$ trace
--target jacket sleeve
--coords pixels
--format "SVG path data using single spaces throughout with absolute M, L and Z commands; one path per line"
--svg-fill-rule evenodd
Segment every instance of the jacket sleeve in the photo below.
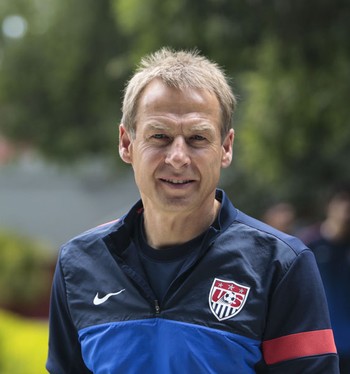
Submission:
M 50 308 L 49 333 L 49 350 L 46 368 L 50 374 L 85 374 L 92 373 L 85 365 L 82 358 L 80 345 L 76 329 L 72 321 L 67 303 L 65 285 L 60 262 L 59 260 L 57 263 L 52 286 Z
M 306 250 L 299 254 L 294 262 L 285 274 L 271 296 L 266 328 L 262 345 L 264 361 L 259 372 L 263 373 L 280 374 L 311 373 L 338 374 L 339 370 L 337 354 L 330 322 L 327 303 L 322 283 L 312 251 Z

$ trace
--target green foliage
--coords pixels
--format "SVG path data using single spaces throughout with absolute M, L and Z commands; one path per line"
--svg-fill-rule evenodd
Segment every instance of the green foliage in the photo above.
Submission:
M 234 189 L 239 193 L 232 193 L 235 201 L 249 207 L 255 213 L 273 200 L 285 199 L 292 201 L 300 209 L 314 209 L 323 193 L 331 183 L 349 174 L 350 132 L 348 121 L 350 108 L 347 103 L 349 95 L 350 53 L 348 38 L 350 34 L 350 23 L 346 20 L 350 13 L 350 4 L 344 0 L 335 0 L 281 2 L 206 0 L 201 2 L 146 0 L 114 0 L 114 10 L 121 28 L 129 35 L 133 36 L 133 52 L 145 53 L 167 44 L 177 47 L 190 48 L 195 46 L 225 67 L 229 75 L 234 77 L 234 88 L 239 95 L 239 105 L 234 127 L 237 131 L 233 172 L 225 174 L 226 187 Z
M 1 374 L 35 374 L 48 373 L 45 369 L 45 364 L 47 356 L 48 346 L 48 327 L 46 322 L 42 322 L 22 319 L 8 313 L 0 311 L 0 370 Z
M 272 1 L 206 0 L 201 1 L 143 0 L 7 0 L 0 5 L 0 20 L 10 13 L 20 13 L 28 20 L 28 33 L 21 40 L 10 40 L 3 36 L 0 45 L 2 60 L 0 67 L 0 103 L 1 131 L 12 138 L 34 144 L 49 158 L 67 161 L 87 155 L 116 155 L 115 148 L 121 93 L 126 79 L 142 55 L 165 45 L 177 48 L 197 48 L 224 67 L 229 76 L 233 77 L 233 86 L 239 97 L 239 104 L 234 125 L 237 131 L 234 165 L 231 174 L 226 173 L 226 187 L 236 191 L 245 190 L 245 194 L 234 193 L 236 202 L 246 205 L 251 200 L 289 199 L 302 208 L 307 203 L 315 206 L 324 189 L 332 182 L 350 174 L 348 165 L 350 144 L 349 126 L 350 108 L 348 104 L 350 72 L 350 4 L 348 0 Z
M 49 269 L 53 259 L 53 252 L 41 244 L 27 238 L 23 237 L 7 232 L 0 232 L 0 287 L 1 291 L 0 296 L 0 305 L 33 305 L 37 300 L 50 286 L 51 275 Z
M 192 48 L 196 47 L 209 56 L 230 69 L 233 67 L 235 71 L 248 62 L 250 57 L 249 52 L 261 33 L 262 22 L 259 12 L 265 7 L 259 6 L 255 7 L 252 2 L 217 0 L 190 1 L 186 0 L 173 1 L 169 0 L 113 0 L 112 3 L 116 19 L 122 31 L 131 38 L 129 53 L 138 59 L 143 54 L 153 51 L 162 46 L 167 45 L 177 48 Z
M 310 67 L 302 63 L 285 66 L 280 59 L 280 44 L 274 40 L 269 40 L 262 47 L 257 57 L 261 63 L 255 71 L 244 73 L 241 78 L 245 83 L 245 95 L 248 99 L 243 102 L 240 133 L 242 146 L 240 150 L 241 160 L 250 172 L 257 185 L 266 190 L 271 186 L 276 186 L 281 199 L 290 199 L 297 205 L 303 206 L 316 203 L 318 198 L 322 196 L 332 183 L 345 178 L 349 168 L 348 161 L 350 157 L 350 129 L 347 124 L 349 112 L 347 98 L 350 94 L 350 86 L 346 83 L 349 79 L 349 68 L 345 66 L 346 58 L 339 53 L 332 63 L 325 69 L 321 67 Z
M 79 0 L 73 1 L 69 0 L 53 1 L 31 0 L 21 13 L 28 21 L 28 33 L 20 40 L 4 39 L 1 47 L 3 56 L 1 67 L 0 84 L 0 99 L 1 131 L 10 138 L 32 144 L 39 148 L 47 157 L 59 160 L 71 161 L 83 155 L 108 154 L 115 147 L 120 101 L 121 78 L 124 82 L 126 73 L 122 64 L 111 73 L 109 65 L 113 58 L 121 53 L 123 43 L 119 36 L 109 10 L 109 1 Z M 10 13 L 17 1 L 9 7 L 4 16 Z M 45 25 L 40 29 L 39 24 L 40 20 Z

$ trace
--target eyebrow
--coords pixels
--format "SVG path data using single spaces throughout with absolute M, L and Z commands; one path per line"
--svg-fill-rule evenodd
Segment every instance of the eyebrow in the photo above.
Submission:
M 190 130 L 192 132 L 200 131 L 201 132 L 213 132 L 215 131 L 212 125 L 205 123 L 198 123 L 200 124 L 196 124 L 191 127 Z
M 211 125 L 207 123 L 199 123 L 188 127 L 185 131 L 190 132 L 188 133 L 202 132 L 215 133 L 215 130 L 212 125 Z M 173 131 L 173 128 L 162 123 L 156 122 L 152 122 L 148 124 L 146 124 L 147 131 Z
M 153 122 L 152 123 L 146 124 L 147 129 L 150 130 L 169 130 L 170 128 L 170 127 L 161 123 Z

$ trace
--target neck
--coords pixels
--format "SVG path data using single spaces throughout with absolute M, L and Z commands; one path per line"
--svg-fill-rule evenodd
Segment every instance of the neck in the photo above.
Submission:
M 216 218 L 220 209 L 220 203 L 215 199 L 211 207 L 207 209 L 194 212 L 185 213 L 179 212 L 172 213 L 166 212 L 149 211 L 145 206 L 144 213 L 144 222 L 147 239 L 148 244 L 154 248 L 158 249 L 181 244 L 188 242 L 202 233 L 209 228 Z

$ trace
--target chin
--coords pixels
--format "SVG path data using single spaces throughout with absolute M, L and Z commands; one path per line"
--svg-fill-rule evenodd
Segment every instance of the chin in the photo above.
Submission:
M 190 206 L 192 202 L 190 198 L 188 196 L 176 197 L 172 196 L 174 197 L 166 197 L 161 198 L 163 205 L 165 206 L 172 211 L 176 210 L 180 210 L 182 209 Z

